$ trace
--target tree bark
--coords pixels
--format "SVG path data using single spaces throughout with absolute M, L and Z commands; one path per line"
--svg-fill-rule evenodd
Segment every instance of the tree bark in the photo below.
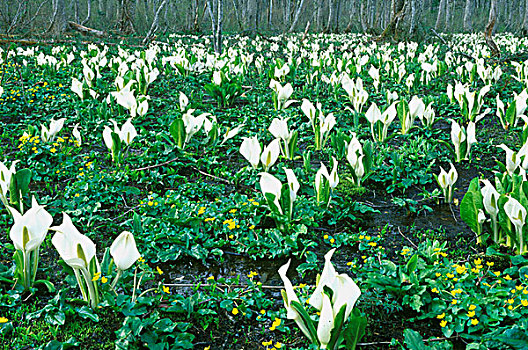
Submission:
M 119 15 L 119 28 L 122 33 L 126 35 L 132 34 L 136 32 L 133 20 L 135 16 L 135 11 L 136 5 L 134 0 L 121 0 L 121 4 Z
M 360 19 L 361 25 L 363 32 L 367 32 L 368 28 L 367 14 L 366 5 L 366 1 L 364 0 L 360 0 Z
M 54 0 L 53 5 L 53 15 L 52 22 L 48 30 L 51 35 L 57 37 L 63 34 L 66 28 L 66 21 L 65 4 L 65 0 Z
M 466 0 L 463 23 L 463 30 L 466 32 L 472 32 L 473 30 L 472 24 L 472 20 L 474 12 L 474 0 Z
M 91 0 L 87 0 L 87 15 L 85 19 L 81 22 L 81 26 L 82 24 L 83 26 L 90 20 L 91 16 Z
M 491 0 L 488 23 L 486 27 L 485 33 L 485 37 L 486 43 L 490 48 L 492 52 L 492 57 L 496 57 L 500 56 L 500 52 L 492 37 L 493 33 L 493 29 L 496 23 L 497 19 L 497 0 Z
M 165 6 L 167 2 L 167 0 L 163 0 L 159 6 L 155 14 L 150 28 L 148 33 L 143 41 L 143 44 L 146 44 L 150 39 L 156 32 L 158 30 L 159 24 L 159 15 L 162 10 Z
M 303 7 L 305 0 L 300 0 L 300 2 L 295 12 L 294 19 L 290 27 L 288 32 L 290 32 L 290 33 L 294 31 L 299 19 L 300 14 L 303 8 Z
M 439 31 L 441 29 L 442 21 L 443 20 L 445 19 L 446 5 L 446 0 L 440 0 L 437 16 L 435 27 L 435 30 Z
M 528 0 L 525 0 L 524 3 L 524 16 L 522 24 L 522 31 L 524 35 L 528 34 Z

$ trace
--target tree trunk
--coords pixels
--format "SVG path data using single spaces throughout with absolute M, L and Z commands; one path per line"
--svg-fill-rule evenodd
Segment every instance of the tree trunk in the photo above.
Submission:
M 445 17 L 445 21 L 446 33 L 451 27 L 451 17 L 452 19 L 451 11 L 452 9 L 451 4 L 452 0 L 446 0 L 446 6 Z
M 65 4 L 65 0 L 54 0 L 53 5 L 53 15 L 52 22 L 48 30 L 51 35 L 57 37 L 63 34 L 66 28 L 66 21 Z
M 445 19 L 446 5 L 446 0 L 440 0 L 437 17 L 435 26 L 435 30 L 439 31 L 441 29 L 442 21 L 443 20 Z
M 207 10 L 210 16 L 211 20 L 211 25 L 213 36 L 213 47 L 215 52 L 219 55 L 222 53 L 222 40 L 223 12 L 223 0 L 207 0 Z
M 326 26 L 324 30 L 324 32 L 331 32 L 332 28 L 333 16 L 334 4 L 335 0 L 329 0 L 328 5 L 328 17 Z
M 414 35 L 416 29 L 417 13 L 417 0 L 410 0 L 411 12 L 411 19 L 410 24 L 409 33 L 411 36 Z
M 290 33 L 294 31 L 296 25 L 297 25 L 301 11 L 302 11 L 305 0 L 300 0 L 300 2 L 295 12 L 294 19 L 290 28 L 288 32 L 290 32 Z
M 360 5 L 360 19 L 361 25 L 363 32 L 367 32 L 368 28 L 367 16 L 366 3 L 365 5 L 366 1 L 364 0 L 360 0 L 361 4 Z
M 133 20 L 135 16 L 135 12 L 136 4 L 134 0 L 121 0 L 119 16 L 119 28 L 121 32 L 126 35 L 132 34 L 136 32 L 134 25 Z
M 497 0 L 491 0 L 491 1 L 488 24 L 487 24 L 485 32 L 485 37 L 486 43 L 490 48 L 492 52 L 492 57 L 500 56 L 500 52 L 492 37 L 493 33 L 493 29 L 496 24 L 497 18 Z
M 87 13 L 86 17 L 81 23 L 83 26 L 90 20 L 91 16 L 91 0 L 87 0 Z
M 474 0 L 466 0 L 464 15 L 463 24 L 463 30 L 466 32 L 471 32 L 473 31 L 472 24 L 472 20 L 474 12 Z
M 524 3 L 524 15 L 522 27 L 522 31 L 524 35 L 528 34 L 528 0 L 525 0 Z
M 273 0 L 269 0 L 268 15 L 268 27 L 270 30 L 272 26 L 273 10 Z
M 163 0 L 159 6 L 154 16 L 150 29 L 145 38 L 143 41 L 143 44 L 146 44 L 150 39 L 156 32 L 158 30 L 159 24 L 159 17 L 160 13 L 166 4 L 168 0 Z

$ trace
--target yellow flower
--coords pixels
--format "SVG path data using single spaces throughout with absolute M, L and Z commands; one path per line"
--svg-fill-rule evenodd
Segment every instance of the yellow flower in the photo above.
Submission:
M 198 211 L 198 215 L 201 215 L 205 212 L 206 208 L 204 207 L 200 207 Z
M 469 310 L 472 311 L 476 309 L 477 307 L 474 305 L 472 303 L 469 307 Z
M 232 214 L 236 213 L 237 209 L 232 209 L 228 212 Z
M 439 293 L 439 290 L 435 287 L 430 291 L 434 293 Z
M 248 228 L 251 230 L 253 230 L 255 227 L 255 225 L 252 225 Z
M 435 275 L 437 278 L 442 276 L 441 273 L 436 273 Z
M 156 269 L 159 275 L 160 273 L 160 275 L 163 274 L 163 271 L 158 267 L 156 267 Z
M 458 301 L 457 299 L 453 299 L 451 303 L 451 304 L 455 305 L 459 302 Z
M 482 260 L 479 258 L 474 260 L 474 264 L 477 265 L 477 266 L 482 264 Z
M 493 272 L 497 277 L 500 276 L 500 272 L 498 271 L 494 271 L 496 272 Z
M 153 206 L 154 203 L 152 201 L 148 201 L 147 205 L 148 203 L 148 206 Z
M 260 314 L 264 315 L 266 312 L 263 308 L 261 311 L 260 309 Z
M 8 321 L 8 319 L 4 317 L 0 317 L 0 324 L 7 323 Z
M 57 149 L 56 151 L 56 148 L 51 148 L 50 151 L 52 153 L 56 153 Z
M 440 323 L 440 325 L 442 328 L 446 326 L 447 325 L 447 321 L 446 320 L 442 320 Z
M 471 323 L 472 325 L 476 325 L 480 322 L 476 319 L 471 319 Z
M 377 246 L 377 243 L 375 242 L 370 242 L 367 244 L 373 247 Z
M 164 291 L 166 294 L 170 294 L 170 290 L 168 286 L 162 286 L 163 293 Z
M 237 315 L 239 312 L 240 311 L 236 308 L 233 308 L 231 312 L 232 312 L 233 315 Z
M 323 237 L 325 240 L 329 238 L 329 236 L 325 234 Z
M 514 299 L 511 298 L 507 300 L 507 303 L 512 304 L 514 303 Z
M 207 280 L 211 281 L 214 280 L 214 276 L 211 276 L 207 277 Z
M 274 347 L 278 349 L 282 347 L 282 344 L 280 342 L 277 342 L 277 344 L 276 342 L 274 346 L 276 346 Z
M 331 245 L 332 244 L 335 243 L 335 239 L 333 238 L 331 239 L 330 240 Z
M 445 318 L 445 314 L 446 316 L 445 312 L 441 314 L 436 316 L 437 319 L 441 319 Z
M 521 300 L 522 307 L 523 306 L 525 307 L 528 306 L 528 300 L 522 299 L 524 300 Z
M 141 262 L 145 262 L 145 259 L 142 257 L 141 257 L 137 259 L 139 260 L 137 261 Z
M 262 343 L 263 346 L 268 346 L 272 344 L 272 341 L 266 341 L 268 342 L 264 341 Z
M 107 278 L 103 276 L 101 279 L 102 284 L 104 284 L 108 282 L 108 279 Z
M 464 274 L 467 270 L 468 269 L 464 266 L 460 266 L 460 265 L 456 267 L 456 272 L 459 274 Z
M 471 318 L 475 316 L 475 311 L 469 311 L 467 314 L 468 317 Z
M 204 221 L 206 222 L 213 221 L 217 218 L 211 217 L 213 218 L 205 218 L 205 220 Z
M 504 278 L 504 279 L 509 281 L 509 280 L 513 279 L 508 275 L 507 274 Z
M 489 268 L 490 267 L 494 266 L 494 262 L 486 262 L 486 264 Z
M 92 283 L 93 282 L 97 281 L 100 277 L 101 273 L 100 272 L 96 272 L 98 273 L 95 273 L 92 279 Z
M 208 346 L 203 349 L 205 350 L 210 350 L 210 346 Z

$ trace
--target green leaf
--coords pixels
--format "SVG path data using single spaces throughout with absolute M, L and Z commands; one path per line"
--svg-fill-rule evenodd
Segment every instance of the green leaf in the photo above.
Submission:
M 409 348 L 411 350 L 422 350 L 430 348 L 426 346 L 423 340 L 423 339 L 419 333 L 413 330 L 409 329 L 405 329 L 404 334 L 405 343 Z
M 185 140 L 186 134 L 183 119 L 179 118 L 178 117 L 170 126 L 169 131 L 173 138 L 177 147 L 179 148 L 183 148 Z
M 416 269 L 418 264 L 418 254 L 414 254 L 409 260 L 406 265 L 406 273 L 409 274 L 413 273 Z
M 460 212 L 462 220 L 466 222 L 473 232 L 480 234 L 480 225 L 478 222 L 478 215 L 479 209 L 484 209 L 483 203 L 483 199 L 482 195 L 480 191 L 479 180 L 478 178 L 474 178 L 471 182 L 469 186 L 468 191 L 465 195 L 460 204 Z
M 359 342 L 365 334 L 367 323 L 367 318 L 361 315 L 357 309 L 354 309 L 349 318 L 349 322 L 347 327 L 344 331 L 343 335 L 346 342 L 346 349 L 350 350 L 354 350 Z
M 332 349 L 336 348 L 336 344 L 338 344 L 339 339 L 341 335 L 342 328 L 345 321 L 344 317 L 346 312 L 347 304 L 344 304 L 340 309 L 334 319 L 334 326 L 332 329 L 331 333 L 331 337 L 327 347 L 328 349 Z
M 317 333 L 315 326 L 315 323 L 310 317 L 303 306 L 298 302 L 296 301 L 291 301 L 290 305 L 294 308 L 301 317 L 310 334 L 311 339 L 309 340 L 311 341 L 315 344 L 319 345 L 319 343 Z
M 99 322 L 99 317 L 93 310 L 93 309 L 85 305 L 85 306 L 75 308 L 75 310 L 79 316 L 83 318 L 84 319 L 89 319 L 93 321 L 94 322 Z

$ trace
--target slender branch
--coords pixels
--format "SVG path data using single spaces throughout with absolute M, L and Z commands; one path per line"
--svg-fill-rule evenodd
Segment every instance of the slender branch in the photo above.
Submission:
M 146 170 L 163 166 L 171 163 L 179 159 L 179 158 L 176 157 L 176 158 L 170 160 L 162 163 L 148 166 L 140 168 L 130 170 L 133 171 L 139 171 Z

